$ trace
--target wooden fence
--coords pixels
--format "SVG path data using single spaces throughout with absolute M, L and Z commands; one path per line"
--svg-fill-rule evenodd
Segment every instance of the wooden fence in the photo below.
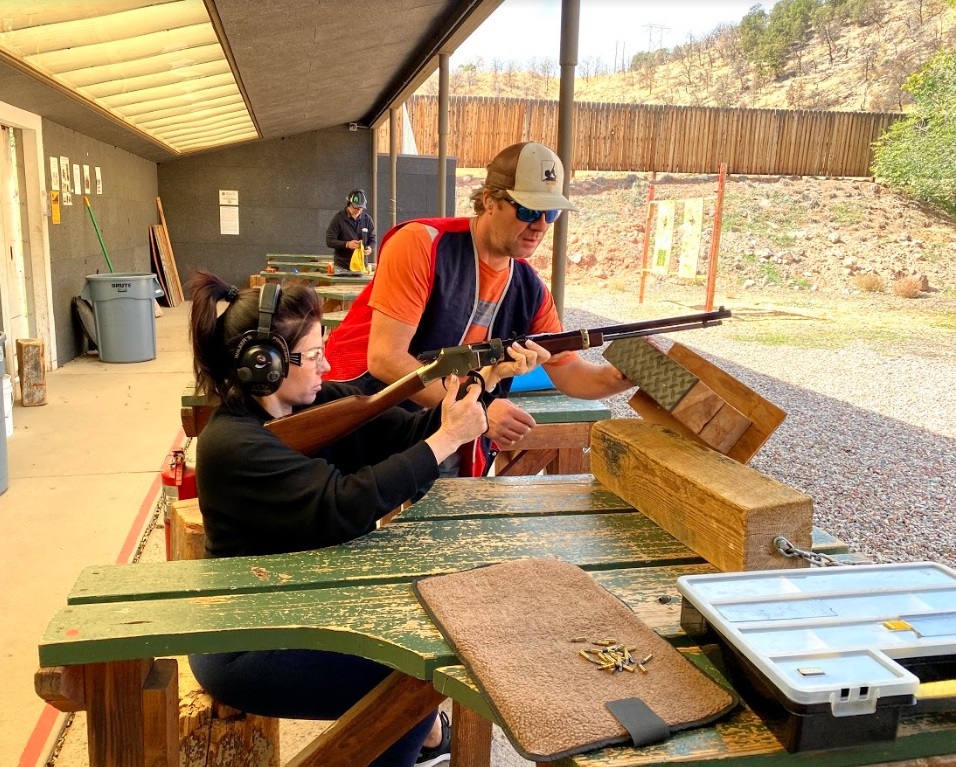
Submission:
M 677 173 L 716 173 L 720 162 L 726 162 L 730 174 L 868 177 L 873 160 L 872 145 L 902 114 L 770 109 L 748 109 L 581 102 L 574 105 L 575 170 L 650 171 Z M 558 101 L 479 97 L 454 97 L 449 100 L 448 154 L 457 158 L 458 167 L 483 168 L 498 151 L 515 142 L 532 139 L 557 149 Z M 419 154 L 438 154 L 438 99 L 434 96 L 412 96 L 406 103 Z M 383 151 L 388 151 L 387 131 L 382 132 Z

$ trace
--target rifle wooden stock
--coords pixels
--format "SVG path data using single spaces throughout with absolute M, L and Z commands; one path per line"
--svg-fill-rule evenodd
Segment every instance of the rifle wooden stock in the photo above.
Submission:
M 424 389 L 427 384 L 423 382 L 420 369 L 410 373 L 381 391 L 371 395 L 351 395 L 266 422 L 266 428 L 295 450 L 307 455 L 314 455 L 317 451 L 350 433 L 391 407 L 399 404 Z

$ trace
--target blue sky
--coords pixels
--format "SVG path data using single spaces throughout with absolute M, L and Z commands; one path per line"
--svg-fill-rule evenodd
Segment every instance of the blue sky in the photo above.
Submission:
M 688 35 L 703 37 L 721 23 L 737 23 L 757 3 L 769 12 L 777 0 L 580 0 L 580 27 L 578 61 L 602 59 L 608 66 L 624 57 L 626 61 L 636 52 L 687 43 Z M 481 56 L 486 67 L 494 58 L 521 63 L 533 58 L 552 58 L 557 64 L 560 53 L 560 20 L 561 0 L 505 0 L 502 4 L 451 58 L 451 67 L 473 62 Z

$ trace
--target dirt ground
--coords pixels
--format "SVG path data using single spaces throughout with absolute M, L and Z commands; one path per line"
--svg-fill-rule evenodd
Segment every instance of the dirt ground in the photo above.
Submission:
M 855 324 L 864 315 L 873 327 L 890 328 L 929 325 L 943 329 L 956 329 L 956 220 L 871 181 L 854 179 L 731 177 L 725 186 L 717 260 L 716 297 L 740 304 L 780 304 L 797 306 Z M 572 182 L 571 196 L 579 210 L 569 216 L 566 289 L 586 310 L 623 320 L 643 313 L 638 302 L 650 174 L 578 174 Z M 703 197 L 704 213 L 696 281 L 676 277 L 676 256 L 672 256 L 667 275 L 649 274 L 645 286 L 645 303 L 663 299 L 692 304 L 704 302 L 707 262 L 711 247 L 717 188 L 716 176 L 659 176 L 655 183 L 655 201 Z M 484 178 L 481 170 L 462 170 L 458 179 L 458 215 L 468 215 L 467 194 Z M 547 238 L 531 261 L 550 285 L 552 266 L 551 239 Z M 679 251 L 683 203 L 676 204 L 674 252 Z M 913 298 L 896 295 L 901 285 L 917 286 Z M 651 254 L 656 240 L 656 223 L 651 224 Z

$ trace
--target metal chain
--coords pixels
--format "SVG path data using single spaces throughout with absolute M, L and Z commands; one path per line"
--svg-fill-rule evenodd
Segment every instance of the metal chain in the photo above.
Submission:
M 776 536 L 773 540 L 773 545 L 779 553 L 788 558 L 802 558 L 807 560 L 812 566 L 840 566 L 845 564 L 826 554 L 800 549 L 796 547 L 784 536 Z

